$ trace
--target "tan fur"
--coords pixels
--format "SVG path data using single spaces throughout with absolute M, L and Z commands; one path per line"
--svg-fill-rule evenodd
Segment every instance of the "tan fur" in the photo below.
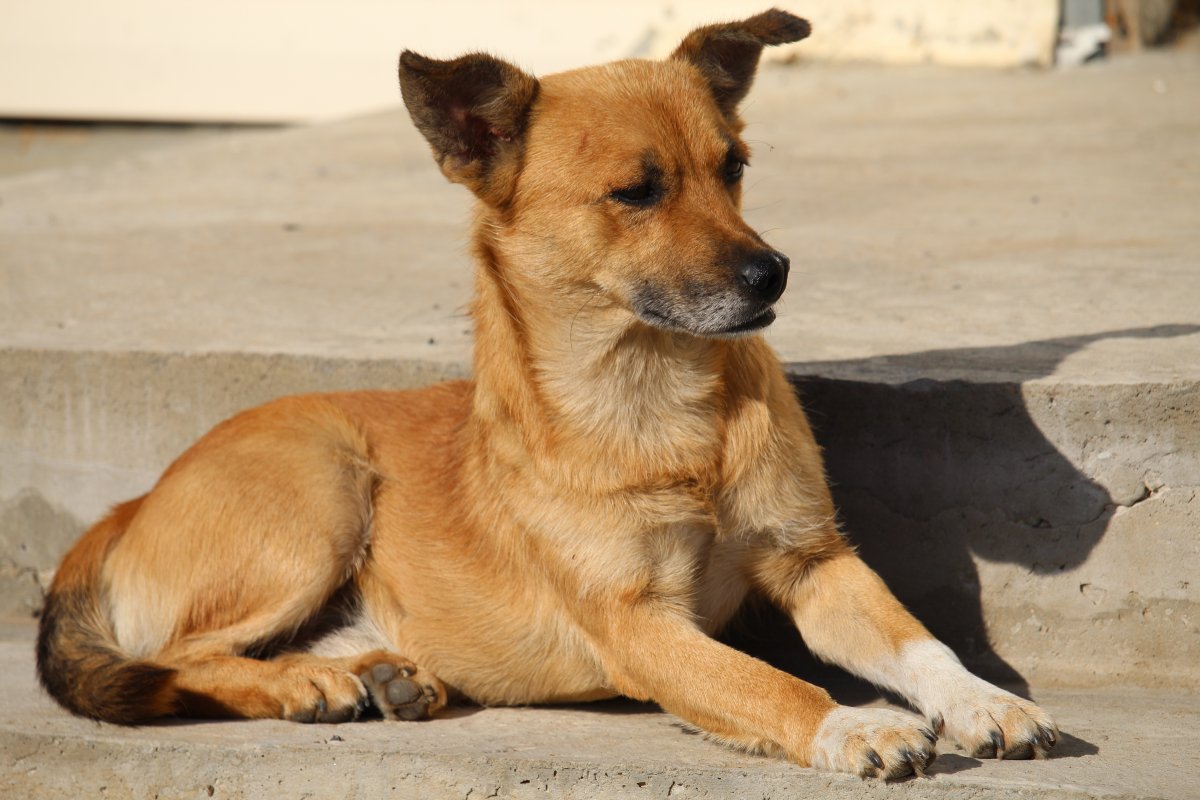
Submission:
M 405 53 L 400 78 L 410 111 L 447 176 L 476 192 L 475 379 L 405 393 L 364 392 L 288 398 L 243 413 L 212 430 L 169 468 L 152 492 L 94 527 L 67 556 L 52 589 L 38 652 L 43 681 L 60 702 L 78 713 L 126 723 L 167 713 L 337 721 L 354 717 L 368 694 L 387 716 L 407 718 L 436 712 L 454 691 L 485 704 L 575 701 L 622 695 L 650 700 L 736 746 L 874 775 L 919 770 L 933 755 L 922 721 L 863 723 L 887 740 L 912 744 L 873 754 L 870 736 L 844 739 L 859 717 L 837 716 L 828 693 L 711 639 L 752 591 L 786 607 L 817 654 L 869 676 L 927 634 L 859 560 L 838 530 L 816 443 L 779 362 L 754 329 L 769 323 L 773 289 L 754 265 L 786 265 L 740 217 L 739 163 L 748 156 L 736 111 L 763 46 L 804 37 L 808 25 L 778 10 L 740 23 L 698 29 L 666 62 L 627 61 L 536 79 L 485 55 L 440 62 Z M 157 672 L 157 683 L 114 682 L 112 690 L 77 680 L 91 668 L 82 653 L 100 641 L 114 675 L 126 664 Z M 657 199 L 640 207 L 639 186 Z M 1009 737 L 1031 735 L 1014 721 Z M 906 694 L 904 675 L 888 680 Z

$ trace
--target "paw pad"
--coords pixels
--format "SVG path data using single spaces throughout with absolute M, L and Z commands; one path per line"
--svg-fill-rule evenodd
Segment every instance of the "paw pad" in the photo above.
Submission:
M 372 701 L 386 719 L 413 721 L 427 718 L 445 704 L 445 690 L 436 678 L 422 676 L 416 666 L 385 661 L 375 664 L 358 675 L 369 692 Z

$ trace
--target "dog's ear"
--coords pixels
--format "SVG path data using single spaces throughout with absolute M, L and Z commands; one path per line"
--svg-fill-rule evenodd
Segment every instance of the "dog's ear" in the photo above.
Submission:
M 413 122 L 432 147 L 435 159 L 448 179 L 468 186 L 477 196 L 494 205 L 502 205 L 510 193 L 519 167 L 524 135 L 531 107 L 538 94 L 539 85 L 536 79 L 508 63 L 484 54 L 471 54 L 447 61 L 431 59 L 406 50 L 400 57 L 399 78 L 402 96 Z
M 719 107 L 727 117 L 733 117 L 740 102 L 750 89 L 763 47 L 799 41 L 810 35 L 811 27 L 807 21 L 780 9 L 773 9 L 742 21 L 712 25 L 696 29 L 687 36 L 673 54 L 672 58 L 689 62 L 697 67 L 708 83 Z

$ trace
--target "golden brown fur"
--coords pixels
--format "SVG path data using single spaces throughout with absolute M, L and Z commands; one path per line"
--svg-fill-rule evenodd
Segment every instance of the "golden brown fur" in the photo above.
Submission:
M 972 750 L 1012 756 L 1040 754 L 1053 742 L 1053 725 L 1038 708 L 969 676 L 891 596 L 838 531 L 817 445 L 776 357 L 755 331 L 769 323 L 788 265 L 740 217 L 740 166 L 748 157 L 737 112 L 764 46 L 804 38 L 808 24 L 774 10 L 742 22 L 698 29 L 667 62 L 628 61 L 536 79 L 491 57 L 476 54 L 443 63 L 405 52 L 400 73 L 406 104 L 447 177 L 476 192 L 475 380 L 398 393 L 366 392 L 286 398 L 243 413 L 215 428 L 172 465 L 148 496 L 116 508 L 68 553 L 50 592 L 38 646 L 42 683 L 68 710 L 105 720 L 131 722 L 168 714 L 340 721 L 355 718 L 369 700 L 391 719 L 435 714 L 454 691 L 485 704 L 588 700 L 621 694 L 652 701 L 735 746 L 783 754 L 800 764 L 891 776 L 919 770 L 932 758 L 933 734 L 918 717 L 838 707 L 824 691 L 712 640 L 750 592 L 762 593 L 789 611 L 816 653 L 900 692 Z

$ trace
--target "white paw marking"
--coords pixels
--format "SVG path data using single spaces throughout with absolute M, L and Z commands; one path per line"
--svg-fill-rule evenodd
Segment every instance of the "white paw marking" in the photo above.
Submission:
M 945 697 L 935 713 L 943 716 L 946 733 L 966 751 L 976 757 L 1017 758 L 1044 757 L 1057 740 L 1058 732 L 1053 720 L 1036 705 L 968 674 L 972 682 L 964 681 L 953 697 Z
M 1053 720 L 1038 706 L 999 688 L 968 672 L 946 646 L 935 640 L 925 640 L 906 645 L 896 661 L 873 671 L 872 680 L 905 696 L 935 724 L 944 723 L 945 732 L 966 751 L 976 757 L 1020 758 L 1044 757 L 1057 740 L 1058 732 Z
M 817 768 L 854 774 L 864 777 L 898 778 L 911 774 L 920 774 L 935 756 L 933 733 L 921 719 L 912 715 L 887 709 L 838 706 L 826 716 L 813 741 L 811 765 Z

